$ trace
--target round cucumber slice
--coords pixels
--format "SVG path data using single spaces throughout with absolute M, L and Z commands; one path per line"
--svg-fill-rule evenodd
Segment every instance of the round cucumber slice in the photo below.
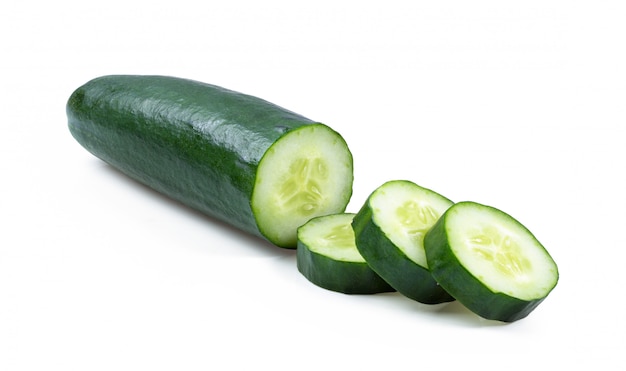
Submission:
M 357 248 L 372 269 L 400 293 L 414 300 L 427 304 L 435 304 L 454 300 L 435 280 L 429 270 L 423 244 L 424 235 L 447 209 L 454 203 L 450 200 L 432 191 L 405 180 L 395 180 L 384 183 L 372 193 L 354 219 L 353 224 Z
M 308 280 L 316 285 L 329 290 L 349 294 L 371 294 L 394 291 L 387 283 L 370 268 L 359 252 L 356 247 L 351 223 L 354 217 L 353 213 L 342 213 L 313 218 L 298 229 L 297 258 L 297 268 Z
M 556 285 L 559 277 L 557 265 L 547 251 L 531 232 L 511 216 L 495 208 L 472 202 L 462 202 L 451 206 L 425 236 L 425 247 L 428 264 L 434 277 L 448 292 L 469 309 L 484 318 L 508 322 L 519 320 L 531 313 L 548 295 Z
M 323 124 L 311 124 L 288 132 L 274 143 L 265 153 L 258 166 L 255 184 L 251 200 L 251 205 L 259 230 L 272 242 L 282 247 L 296 246 L 297 238 L 296 229 L 313 217 L 343 212 L 352 194 L 353 168 L 352 156 L 344 139 L 337 133 Z

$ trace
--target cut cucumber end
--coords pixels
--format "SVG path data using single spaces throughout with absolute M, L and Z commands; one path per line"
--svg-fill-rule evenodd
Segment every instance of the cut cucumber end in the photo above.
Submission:
M 425 237 L 425 246 L 426 254 L 431 271 L 436 280 L 453 296 L 468 308 L 484 318 L 509 322 L 524 318 L 544 300 L 557 284 L 559 276 L 557 265 L 547 251 L 529 230 L 511 216 L 495 208 L 472 202 L 460 202 L 449 208 Z
M 251 205 L 260 232 L 270 241 L 280 247 L 295 248 L 297 244 L 297 228 L 316 216 L 339 213 L 344 211 L 352 195 L 353 171 L 353 161 L 351 153 L 345 141 L 339 134 L 323 124 L 313 124 L 300 127 L 288 132 L 273 144 L 265 153 L 258 166 L 255 185 L 252 196 Z
M 387 283 L 371 269 L 356 248 L 355 237 L 351 224 L 355 214 L 347 213 L 342 213 L 313 218 L 298 229 L 297 258 L 297 267 L 301 274 L 317 286 L 333 291 L 349 294 L 371 294 L 394 291 Z

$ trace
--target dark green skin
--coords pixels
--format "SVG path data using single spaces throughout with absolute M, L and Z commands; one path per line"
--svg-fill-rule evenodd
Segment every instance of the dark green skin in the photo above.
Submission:
M 315 285 L 333 291 L 340 292 L 346 294 L 372 294 L 395 291 L 392 287 L 372 270 L 366 263 L 338 261 L 318 253 L 309 250 L 304 243 L 298 240 L 297 253 L 297 267 L 300 273 Z
M 367 201 L 353 219 L 352 225 L 355 235 L 357 248 L 370 267 L 396 290 L 409 298 L 425 304 L 435 304 L 454 301 L 453 297 L 448 294 L 435 280 L 428 269 L 420 266 L 411 260 L 399 249 L 393 243 L 373 220 L 373 212 L 368 199 Z
M 463 266 L 453 252 L 448 242 L 446 223 L 447 214 L 445 213 L 427 233 L 424 240 L 427 261 L 433 276 L 439 283 L 444 288 L 461 303 L 470 310 L 483 318 L 505 322 L 513 322 L 528 316 L 545 298 L 527 301 L 523 300 L 501 293 L 493 292 Z
M 204 213 L 224 221 L 246 232 L 263 237 L 257 226 L 250 203 L 258 165 L 266 150 L 286 132 L 315 122 L 264 100 L 211 85 L 190 80 L 161 76 L 118 75 L 101 77 L 90 81 L 73 92 L 67 104 L 67 111 L 69 130 L 76 140 L 93 154 L 129 176 L 168 196 Z

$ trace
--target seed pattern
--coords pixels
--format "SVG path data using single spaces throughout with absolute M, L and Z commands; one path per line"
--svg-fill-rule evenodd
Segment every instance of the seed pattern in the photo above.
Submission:
M 325 180 L 328 176 L 328 171 L 327 166 L 321 158 L 301 158 L 296 160 L 290 165 L 288 177 L 282 184 L 278 193 L 279 199 L 283 206 L 289 209 L 297 211 L 303 215 L 309 215 L 314 213 L 320 206 L 323 200 L 322 188 L 319 182 Z
M 406 202 L 396 210 L 396 214 L 400 222 L 404 227 L 406 231 L 412 238 L 420 243 L 423 243 L 424 235 L 437 220 L 439 216 L 437 212 L 429 205 L 423 204 L 411 200 Z
M 502 233 L 496 228 L 492 226 L 487 226 L 472 234 L 468 241 L 470 247 L 477 255 L 492 263 L 497 270 L 507 275 L 515 277 L 522 280 L 527 276 L 526 274 L 531 268 L 531 264 L 529 260 L 523 256 L 520 246 L 515 241 L 511 236 Z
M 328 244 L 338 248 L 343 247 L 349 247 L 354 245 L 354 233 L 352 232 L 352 228 L 350 224 L 346 224 L 344 225 L 338 225 L 331 229 L 329 233 L 323 236 L 324 241 Z

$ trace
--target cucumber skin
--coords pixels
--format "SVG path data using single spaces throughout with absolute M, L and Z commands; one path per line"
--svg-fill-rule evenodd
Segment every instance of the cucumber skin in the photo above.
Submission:
M 111 75 L 94 79 L 75 90 L 69 99 L 66 107 L 69 129 L 74 138 L 91 153 L 132 178 L 184 204 L 254 235 L 265 238 L 258 229 L 250 203 L 258 165 L 266 150 L 286 132 L 307 125 L 320 124 L 261 99 L 212 85 L 190 80 L 164 76 Z
M 476 314 L 486 319 L 504 322 L 513 322 L 527 317 L 546 297 L 528 301 L 512 297 L 502 293 L 495 293 L 489 289 L 463 266 L 453 252 L 449 244 L 445 226 L 446 213 L 445 213 L 425 235 L 424 244 L 427 259 L 432 275 L 440 284 L 444 288 L 462 304 Z M 455 293 L 462 293 L 456 296 Z
M 396 291 L 389 284 L 380 277 L 365 263 L 336 261 L 326 256 L 314 252 L 308 249 L 304 243 L 298 241 L 297 252 L 297 268 L 300 273 L 311 282 L 316 285 L 325 289 L 346 294 L 373 294 Z
M 442 288 L 433 277 L 430 272 L 412 261 L 387 238 L 385 234 L 373 220 L 373 212 L 368 200 L 354 218 L 352 224 L 355 235 L 357 248 L 370 267 L 400 293 L 409 298 L 425 304 L 437 304 L 456 300 Z M 409 281 L 406 277 L 412 277 Z

